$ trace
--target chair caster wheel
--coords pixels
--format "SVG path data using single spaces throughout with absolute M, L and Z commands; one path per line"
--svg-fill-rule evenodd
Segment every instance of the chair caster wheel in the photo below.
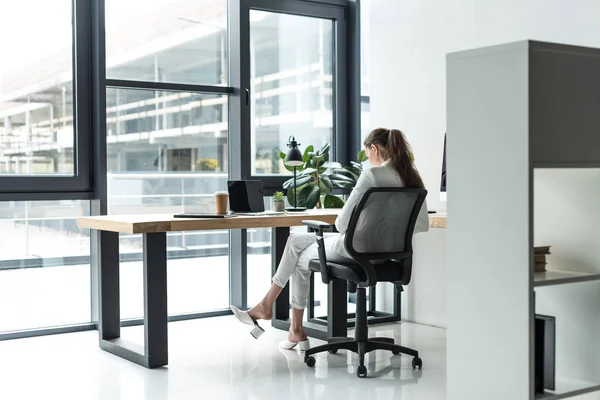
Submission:
M 334 350 L 329 350 L 327 351 L 331 354 L 335 354 L 339 351 L 336 349 L 332 349 Z
M 395 355 L 399 355 L 400 353 L 400 351 L 398 350 L 392 350 L 392 354 Z
M 367 369 L 363 364 L 362 366 L 358 366 L 356 372 L 357 377 L 362 378 L 366 377 L 367 375 Z
M 309 357 L 305 357 L 305 362 L 308 367 L 314 367 L 316 362 L 315 358 L 312 356 L 307 356 Z
M 413 369 L 417 369 L 417 368 L 421 370 L 422 368 L 422 360 L 418 357 L 414 357 L 412 361 L 412 367 Z

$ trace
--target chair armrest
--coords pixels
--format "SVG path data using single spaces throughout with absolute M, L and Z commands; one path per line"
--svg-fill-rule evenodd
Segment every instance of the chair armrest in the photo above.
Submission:
M 321 221 L 311 220 L 303 220 L 302 223 L 310 228 L 314 229 L 317 239 L 319 260 L 320 266 L 320 272 L 323 283 L 328 284 L 332 279 L 328 270 L 327 265 L 327 259 L 324 241 L 323 234 L 324 229 L 332 226 L 333 225 Z
M 326 228 L 332 227 L 334 225 L 325 222 L 314 220 L 304 220 L 303 219 L 302 224 L 319 231 L 320 230 L 321 231 Z

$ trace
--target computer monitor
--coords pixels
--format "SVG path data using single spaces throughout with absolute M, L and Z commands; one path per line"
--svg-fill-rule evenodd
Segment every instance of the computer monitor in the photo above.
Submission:
M 446 201 L 447 199 L 446 186 L 446 136 L 447 134 L 445 132 L 444 139 L 443 157 L 442 164 L 441 180 L 440 193 L 440 200 L 442 201 Z

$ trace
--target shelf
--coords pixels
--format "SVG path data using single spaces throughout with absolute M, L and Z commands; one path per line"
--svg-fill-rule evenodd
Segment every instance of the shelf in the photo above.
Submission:
M 600 280 L 600 273 L 589 273 L 559 270 L 546 270 L 548 271 L 534 273 L 534 287 L 548 286 L 582 282 Z
M 594 383 L 568 378 L 563 378 L 557 377 L 556 382 L 556 386 L 557 390 L 553 392 L 548 391 L 544 394 L 536 395 L 535 400 L 556 400 L 569 398 L 600 390 L 600 385 Z

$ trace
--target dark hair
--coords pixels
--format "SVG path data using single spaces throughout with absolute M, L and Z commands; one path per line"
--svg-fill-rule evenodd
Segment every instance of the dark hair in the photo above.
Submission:
M 397 172 L 403 181 L 405 186 L 409 188 L 417 188 L 424 189 L 424 185 L 419 173 L 414 166 L 412 156 L 412 150 L 405 136 L 400 130 L 394 129 L 377 128 L 370 132 L 364 142 L 364 147 L 369 147 L 372 145 L 379 145 L 384 151 L 383 157 L 389 159 L 393 167 Z

